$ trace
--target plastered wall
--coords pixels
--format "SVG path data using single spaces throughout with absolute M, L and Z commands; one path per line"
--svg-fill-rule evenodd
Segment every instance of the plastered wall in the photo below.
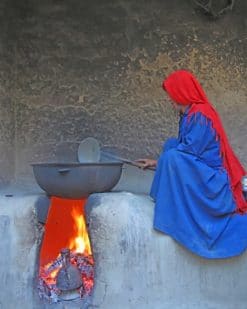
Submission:
M 12 0 L 5 3 L 5 11 L 3 18 L 9 27 L 1 39 L 5 47 L 0 65 L 9 90 L 0 88 L 1 126 L 0 146 L 2 155 L 0 163 L 3 173 L 1 178 L 32 179 L 31 162 L 75 161 L 78 143 L 87 136 L 93 136 L 99 139 L 102 145 L 118 147 L 122 155 L 132 158 L 147 156 L 157 157 L 164 141 L 168 137 L 177 133 L 177 117 L 169 104 L 161 87 L 162 79 L 175 69 L 184 68 L 192 70 L 202 83 L 210 99 L 220 113 L 231 142 L 238 155 L 246 166 L 247 160 L 246 126 L 247 122 L 246 85 L 246 1 L 237 1 L 235 9 L 215 22 L 195 11 L 192 1 L 175 0 L 171 1 L 167 0 L 132 1 L 128 0 L 62 1 L 36 1 L 32 0 L 19 2 Z

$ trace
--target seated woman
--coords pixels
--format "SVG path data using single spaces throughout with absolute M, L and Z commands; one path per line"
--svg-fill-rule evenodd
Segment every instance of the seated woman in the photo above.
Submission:
M 181 70 L 173 73 L 163 82 L 163 87 L 172 100 L 174 105 L 181 112 L 178 139 L 168 139 L 158 161 L 147 159 L 138 160 L 142 167 L 156 166 L 156 171 L 151 190 L 151 195 L 155 201 L 154 228 L 169 235 L 196 254 L 208 258 L 225 258 L 234 256 L 243 252 L 247 246 L 247 215 L 244 215 L 247 210 L 247 205 L 242 192 L 241 179 L 246 173 L 230 146 L 218 114 L 208 100 L 201 86 L 194 76 L 188 71 Z

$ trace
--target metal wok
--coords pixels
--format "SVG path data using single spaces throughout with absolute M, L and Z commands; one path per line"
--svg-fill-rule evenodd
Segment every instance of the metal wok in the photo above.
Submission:
M 122 171 L 122 162 L 98 162 L 96 163 L 40 163 L 32 164 L 34 175 L 36 180 L 39 185 L 48 195 L 62 197 L 64 198 L 77 199 L 88 197 L 92 193 L 104 192 L 109 191 L 116 185 L 120 178 Z

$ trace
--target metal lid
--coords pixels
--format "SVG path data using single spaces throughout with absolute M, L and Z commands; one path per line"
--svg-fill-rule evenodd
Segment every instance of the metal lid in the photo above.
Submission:
M 88 137 L 81 142 L 78 149 L 78 160 L 80 163 L 99 162 L 100 158 L 100 145 L 97 139 L 96 139 L 92 137 Z

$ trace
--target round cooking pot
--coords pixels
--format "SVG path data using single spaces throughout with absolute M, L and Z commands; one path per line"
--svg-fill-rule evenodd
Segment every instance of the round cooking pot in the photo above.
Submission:
M 122 162 L 102 162 L 97 163 L 40 163 L 32 164 L 34 175 L 36 180 L 39 185 L 48 195 L 62 197 L 64 198 L 77 199 L 88 197 L 91 193 L 106 192 L 111 190 L 116 185 L 120 178 L 122 170 Z

